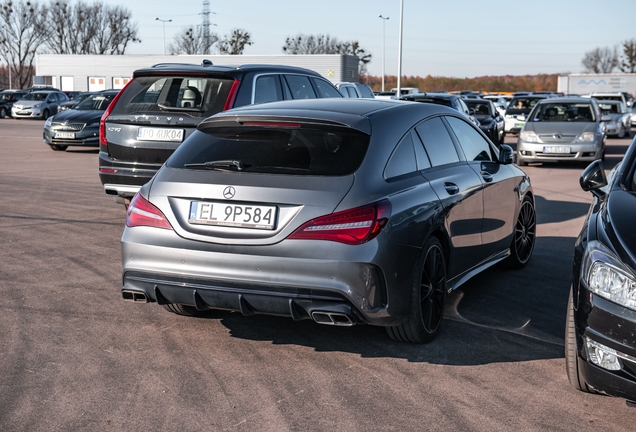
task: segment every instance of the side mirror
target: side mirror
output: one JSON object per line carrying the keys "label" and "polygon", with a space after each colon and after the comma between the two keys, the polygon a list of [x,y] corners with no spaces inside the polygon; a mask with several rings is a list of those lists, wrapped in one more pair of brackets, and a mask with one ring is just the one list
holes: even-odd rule
{"label": "side mirror", "polygon": [[611,116],[607,115],[602,115],[600,120],[602,121],[600,122],[610,122],[612,120]]}
{"label": "side mirror", "polygon": [[514,163],[514,152],[512,148],[508,145],[504,144],[502,144],[500,148],[499,156],[498,161],[501,164],[510,164]]}
{"label": "side mirror", "polygon": [[590,192],[600,199],[606,194],[600,189],[607,185],[607,179],[604,172],[603,164],[601,160],[596,160],[589,165],[583,172],[579,180],[580,185],[583,190],[587,192]]}

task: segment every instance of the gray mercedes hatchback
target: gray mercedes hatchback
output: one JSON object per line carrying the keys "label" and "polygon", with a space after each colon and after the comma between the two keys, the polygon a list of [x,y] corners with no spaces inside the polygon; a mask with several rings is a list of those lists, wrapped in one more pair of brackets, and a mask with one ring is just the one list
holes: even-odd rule
{"label": "gray mercedes hatchback", "polygon": [[245,315],[268,314],[338,326],[369,324],[387,327],[389,335],[396,340],[419,343],[429,342],[438,333],[443,317],[446,294],[479,272],[503,260],[516,269],[524,266],[532,255],[535,238],[535,213],[533,193],[528,176],[513,164],[513,151],[508,145],[498,149],[458,111],[443,106],[411,102],[352,99],[317,99],[277,102],[231,110],[205,119],[131,201],[122,238],[123,298],[137,302],[157,302],[176,314],[193,315],[211,309],[237,311]]}

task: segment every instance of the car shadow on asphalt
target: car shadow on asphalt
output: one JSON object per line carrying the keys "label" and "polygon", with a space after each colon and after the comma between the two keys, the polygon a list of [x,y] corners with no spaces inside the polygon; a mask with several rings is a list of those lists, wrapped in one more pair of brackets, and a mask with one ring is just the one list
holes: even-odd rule
{"label": "car shadow on asphalt", "polygon": [[[537,211],[537,223],[540,224],[562,222],[578,218],[587,214],[590,207],[590,203],[583,203],[567,201],[563,201],[549,200],[540,195],[535,195],[535,203]],[[549,209],[549,211],[545,211],[544,209]]]}
{"label": "car shadow on asphalt", "polygon": [[371,326],[340,327],[319,325],[311,321],[293,321],[289,318],[256,315],[245,317],[239,313],[221,312],[210,312],[209,318],[218,319],[229,330],[231,337],[256,341],[269,341],[276,345],[297,345],[310,347],[319,352],[347,352],[370,358],[398,358],[413,362],[450,365],[480,365],[494,363],[563,358],[563,340],[566,306],[571,281],[572,253],[575,239],[568,237],[541,237],[537,239],[534,257],[524,269],[513,271],[500,264],[476,276],[448,296],[443,325],[437,338],[429,344],[421,345],[396,342],[390,339],[383,328]]}

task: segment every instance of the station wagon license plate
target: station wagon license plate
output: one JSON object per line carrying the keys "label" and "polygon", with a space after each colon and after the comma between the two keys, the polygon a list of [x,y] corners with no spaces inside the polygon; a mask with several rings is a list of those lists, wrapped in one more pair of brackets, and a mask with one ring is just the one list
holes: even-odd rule
{"label": "station wagon license plate", "polygon": [[517,122],[516,124],[515,122],[515,128],[521,128],[523,127],[525,123],[521,123]]}
{"label": "station wagon license plate", "polygon": [[142,141],[158,141],[179,142],[183,142],[184,133],[184,129],[160,128],[156,128],[140,127],[138,129],[137,138]]}
{"label": "station wagon license plate", "polygon": [[71,132],[55,132],[55,138],[66,139],[75,139],[75,133]]}
{"label": "station wagon license plate", "polygon": [[571,150],[569,146],[546,146],[543,148],[543,152],[546,153],[562,154],[566,154],[571,152]]}
{"label": "station wagon license plate", "polygon": [[188,223],[195,224],[223,226],[267,230],[271,230],[275,229],[276,215],[276,206],[270,206],[252,205],[221,202],[209,202],[191,201]]}

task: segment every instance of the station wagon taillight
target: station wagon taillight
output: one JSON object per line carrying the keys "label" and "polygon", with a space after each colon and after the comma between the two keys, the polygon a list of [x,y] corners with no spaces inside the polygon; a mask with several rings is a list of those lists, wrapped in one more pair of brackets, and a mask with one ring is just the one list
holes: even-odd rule
{"label": "station wagon taillight", "polygon": [[223,111],[229,110],[233,107],[234,103],[238,90],[238,89],[240,82],[239,80],[234,80],[223,108]]}
{"label": "station wagon taillight", "polygon": [[131,201],[127,210],[126,223],[127,227],[133,227],[146,226],[172,230],[173,228],[159,209],[144,198],[141,194],[137,193]]}
{"label": "station wagon taillight", "polygon": [[132,77],[128,82],[117,94],[113,99],[105,111],[100,120],[99,135],[99,140],[100,144],[106,146],[108,145],[106,137],[105,123],[115,105],[120,97],[126,89],[134,80]]}
{"label": "station wagon taillight", "polygon": [[391,206],[389,200],[383,200],[375,203],[315,218],[304,224],[287,238],[292,239],[321,240],[338,242],[353,245],[365,243],[376,237],[387,223],[391,213]]}

